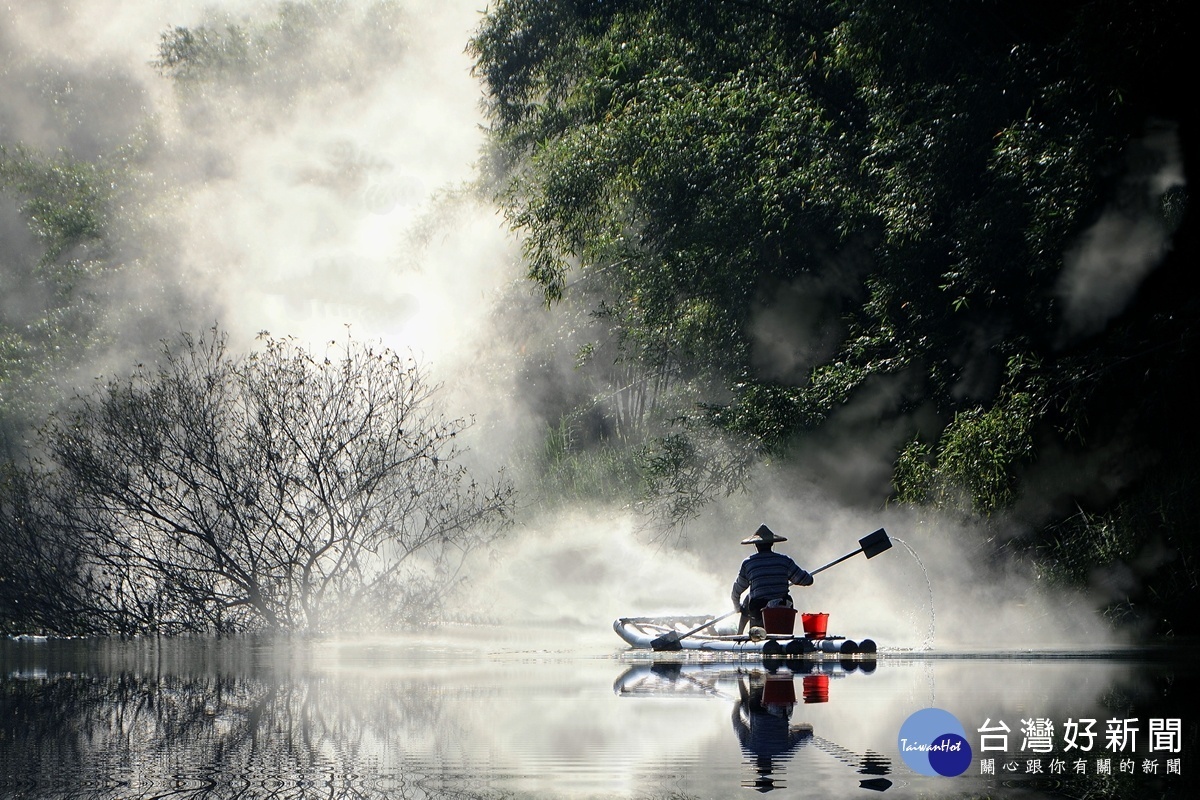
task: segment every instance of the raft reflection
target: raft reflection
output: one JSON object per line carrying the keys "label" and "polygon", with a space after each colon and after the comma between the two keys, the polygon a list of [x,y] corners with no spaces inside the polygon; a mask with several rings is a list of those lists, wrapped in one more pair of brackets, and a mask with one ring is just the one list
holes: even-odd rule
{"label": "raft reflection", "polygon": [[[802,683],[800,696],[805,704],[829,702],[829,679],[874,672],[874,660],[836,660],[766,659],[761,665],[662,661],[630,667],[614,682],[614,691],[621,696],[687,696],[720,698],[732,702],[732,726],[747,765],[753,768],[753,777],[742,780],[742,786],[764,792],[786,788],[785,769],[799,748],[811,746],[835,758],[864,775],[881,776],[891,773],[891,761],[877,753],[858,754],[816,734],[811,723],[792,721],[799,704],[795,681]],[[860,779],[859,787],[882,792],[893,784],[885,777]]]}

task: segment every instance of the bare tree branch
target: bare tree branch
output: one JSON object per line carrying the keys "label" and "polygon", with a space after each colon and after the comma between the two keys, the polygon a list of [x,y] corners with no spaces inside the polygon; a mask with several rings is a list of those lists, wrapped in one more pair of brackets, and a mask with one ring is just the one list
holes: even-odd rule
{"label": "bare tree branch", "polygon": [[443,418],[434,405],[435,390],[413,360],[348,339],[318,359],[289,339],[265,339],[261,350],[240,359],[227,353],[224,337],[214,330],[210,337],[165,344],[159,369],[110,383],[81,399],[71,415],[54,419],[45,434],[64,490],[60,504],[64,521],[87,546],[82,574],[102,585],[107,597],[96,603],[124,629],[236,630],[261,627],[290,630],[388,624],[413,613],[409,605],[437,601],[437,586],[453,581],[450,555],[484,545],[500,533],[511,509],[513,488],[502,476],[486,486],[476,483],[458,463],[457,437],[469,423]]}

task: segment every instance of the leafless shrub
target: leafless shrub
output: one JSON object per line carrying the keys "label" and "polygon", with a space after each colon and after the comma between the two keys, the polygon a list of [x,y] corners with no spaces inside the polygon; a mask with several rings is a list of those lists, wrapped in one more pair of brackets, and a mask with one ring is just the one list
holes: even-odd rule
{"label": "leafless shrub", "polygon": [[349,339],[316,356],[290,340],[262,336],[263,348],[243,358],[229,354],[224,336],[215,330],[208,337],[181,336],[178,343],[164,345],[161,365],[97,387],[68,414],[54,418],[45,433],[48,452],[57,466],[64,522],[74,533],[88,561],[82,578],[92,590],[97,614],[110,616],[117,630],[324,630],[393,623],[423,613],[450,587],[466,553],[493,540],[507,523],[514,490],[502,475],[489,485],[478,484],[458,462],[457,438],[469,423],[442,417],[433,400],[436,390],[412,359]]}

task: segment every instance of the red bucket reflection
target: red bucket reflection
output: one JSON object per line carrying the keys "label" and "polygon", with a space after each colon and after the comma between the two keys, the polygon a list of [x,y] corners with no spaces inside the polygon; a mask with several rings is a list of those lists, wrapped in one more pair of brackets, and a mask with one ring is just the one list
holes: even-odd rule
{"label": "red bucket reflection", "polygon": [[818,675],[808,675],[803,677],[803,698],[805,703],[817,703],[828,702],[829,675],[820,674]]}

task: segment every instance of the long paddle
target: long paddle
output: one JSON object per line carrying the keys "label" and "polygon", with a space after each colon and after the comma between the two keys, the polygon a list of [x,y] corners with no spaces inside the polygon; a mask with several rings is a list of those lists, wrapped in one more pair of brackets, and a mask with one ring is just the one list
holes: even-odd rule
{"label": "long paddle", "polygon": [[892,544],[884,529],[880,528],[859,540],[859,548],[827,564],[811,571],[809,575],[814,575],[854,556],[861,552],[869,559],[891,548]]}
{"label": "long paddle", "polygon": [[671,631],[654,639],[650,643],[652,649],[656,651],[677,651],[683,649],[680,640],[707,628],[734,614],[740,613],[740,609],[729,612],[699,626],[681,634],[677,631]]}

